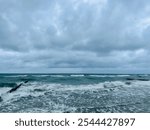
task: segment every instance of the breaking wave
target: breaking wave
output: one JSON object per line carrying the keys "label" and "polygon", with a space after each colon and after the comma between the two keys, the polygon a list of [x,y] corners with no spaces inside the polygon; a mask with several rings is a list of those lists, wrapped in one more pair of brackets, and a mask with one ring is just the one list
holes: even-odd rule
{"label": "breaking wave", "polygon": [[30,82],[24,85],[13,93],[5,93],[11,88],[7,87],[0,87],[1,96],[3,100],[0,104],[0,112],[84,112],[122,112],[150,112],[150,81],[109,81],[105,82],[93,84],[84,85],[71,85],[56,83],[34,82]]}

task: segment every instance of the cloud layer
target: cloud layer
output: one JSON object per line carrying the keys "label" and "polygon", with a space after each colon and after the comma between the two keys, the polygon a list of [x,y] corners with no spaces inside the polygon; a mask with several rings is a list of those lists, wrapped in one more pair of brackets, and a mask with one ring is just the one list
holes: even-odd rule
{"label": "cloud layer", "polygon": [[87,72],[110,73],[150,73],[150,31],[150,0],[81,0],[27,0],[0,0],[0,72]]}

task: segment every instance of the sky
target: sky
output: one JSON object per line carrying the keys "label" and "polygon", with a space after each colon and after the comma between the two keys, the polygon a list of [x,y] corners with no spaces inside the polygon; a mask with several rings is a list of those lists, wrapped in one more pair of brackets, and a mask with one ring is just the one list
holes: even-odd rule
{"label": "sky", "polygon": [[150,73],[150,0],[0,0],[0,73]]}

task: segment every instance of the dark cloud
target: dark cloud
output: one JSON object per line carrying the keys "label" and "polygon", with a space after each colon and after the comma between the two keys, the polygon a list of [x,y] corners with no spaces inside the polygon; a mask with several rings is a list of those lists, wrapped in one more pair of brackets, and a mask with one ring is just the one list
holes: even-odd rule
{"label": "dark cloud", "polygon": [[43,0],[45,1],[37,0],[0,0],[0,71],[3,72],[97,72],[127,73],[131,72],[136,73],[141,73],[150,72],[149,65],[150,67],[150,61],[148,58],[150,55],[150,43],[149,45],[150,37],[150,1],[148,0],[94,0]]}

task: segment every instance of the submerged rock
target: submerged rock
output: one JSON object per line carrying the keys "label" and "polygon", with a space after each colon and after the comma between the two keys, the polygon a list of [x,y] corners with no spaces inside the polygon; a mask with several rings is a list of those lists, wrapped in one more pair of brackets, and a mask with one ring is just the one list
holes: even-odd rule
{"label": "submerged rock", "polygon": [[125,82],[126,85],[131,85],[131,82]]}
{"label": "submerged rock", "polygon": [[3,100],[0,96],[0,102],[4,101]]}
{"label": "submerged rock", "polygon": [[46,90],[41,89],[34,89],[34,91],[38,92],[42,92]]}
{"label": "submerged rock", "polygon": [[133,78],[126,78],[126,80],[136,80]]}
{"label": "submerged rock", "polygon": [[143,81],[149,81],[149,79],[140,78],[136,80]]}

